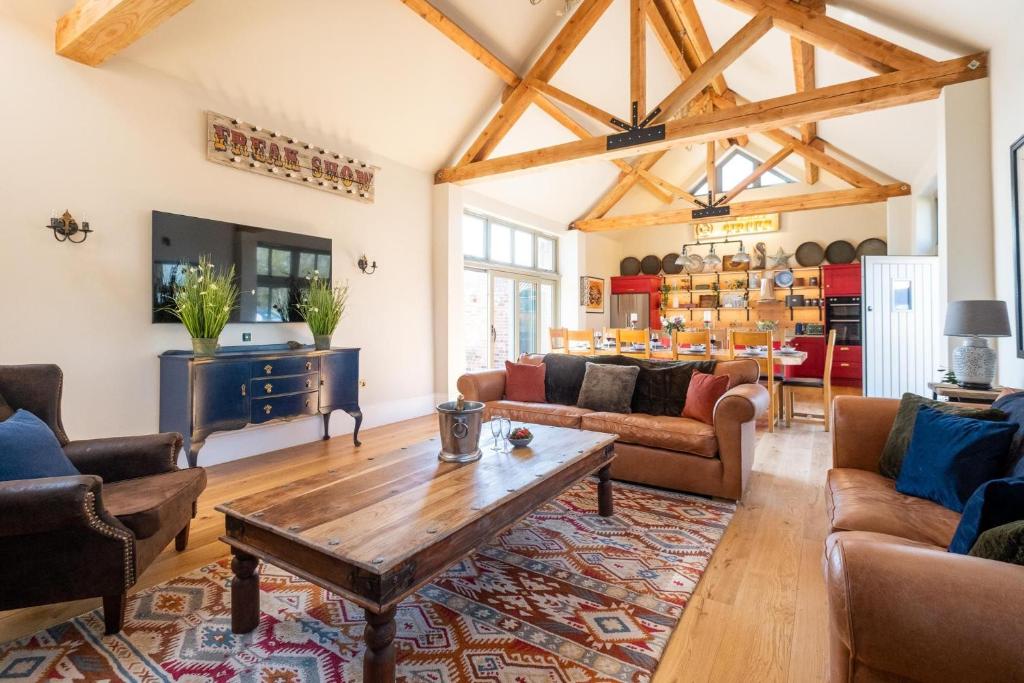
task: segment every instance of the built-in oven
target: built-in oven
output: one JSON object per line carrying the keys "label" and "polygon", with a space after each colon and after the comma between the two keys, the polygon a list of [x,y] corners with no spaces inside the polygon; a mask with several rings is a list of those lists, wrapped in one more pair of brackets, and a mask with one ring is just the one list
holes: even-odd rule
{"label": "built-in oven", "polygon": [[862,313],[860,296],[847,296],[845,297],[831,297],[826,299],[825,315],[826,319],[826,334],[832,330],[836,330],[836,344],[841,345],[853,345],[860,346],[862,342]]}

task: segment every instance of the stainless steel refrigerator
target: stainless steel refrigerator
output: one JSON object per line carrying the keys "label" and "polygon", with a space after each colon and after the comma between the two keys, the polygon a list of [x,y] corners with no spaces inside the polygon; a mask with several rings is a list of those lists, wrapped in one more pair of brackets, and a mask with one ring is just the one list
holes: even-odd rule
{"label": "stainless steel refrigerator", "polygon": [[626,328],[633,327],[637,329],[644,329],[650,327],[649,311],[650,307],[650,294],[643,294],[632,293],[628,294],[613,294],[611,298],[610,317],[611,328]]}

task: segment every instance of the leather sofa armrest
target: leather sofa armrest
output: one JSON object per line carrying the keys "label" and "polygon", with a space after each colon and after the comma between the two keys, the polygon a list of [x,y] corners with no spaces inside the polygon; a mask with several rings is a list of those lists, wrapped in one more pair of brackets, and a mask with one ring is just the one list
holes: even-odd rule
{"label": "leather sofa armrest", "polygon": [[748,383],[736,386],[725,393],[716,404],[714,410],[714,422],[717,429],[720,422],[730,422],[742,423],[756,420],[768,410],[770,405],[770,399],[767,389],[758,383]]}
{"label": "leather sofa armrest", "polygon": [[755,421],[769,410],[770,401],[767,389],[756,383],[745,383],[728,390],[716,403],[713,414],[713,424],[718,445],[718,455],[722,465],[721,496],[739,500],[748,485],[753,466],[756,444]]}
{"label": "leather sofa armrest", "polygon": [[0,537],[45,533],[76,528],[83,529],[95,525],[95,519],[126,533],[131,533],[104,510],[102,504],[102,481],[99,477],[90,475],[70,476],[20,480],[0,482]]}
{"label": "leather sofa armrest", "polygon": [[1024,680],[1024,662],[1020,645],[1024,640],[1024,590],[1024,567],[966,556],[874,534],[840,531],[826,540],[825,569],[829,605],[832,683],[851,680],[978,681]]}
{"label": "leather sofa armrest", "polygon": [[175,433],[162,433],[158,434],[71,441],[64,448],[64,452],[81,473],[100,476],[106,483],[170,472],[177,469],[177,458],[182,446],[182,435]]}
{"label": "leather sofa armrest", "polygon": [[486,402],[502,400],[505,390],[506,372],[502,370],[487,370],[467,373],[460,376],[457,382],[457,388],[467,400]]}
{"label": "leather sofa armrest", "polygon": [[877,472],[881,454],[893,424],[900,402],[896,399],[849,396],[837,396],[832,403],[833,468],[853,468]]}

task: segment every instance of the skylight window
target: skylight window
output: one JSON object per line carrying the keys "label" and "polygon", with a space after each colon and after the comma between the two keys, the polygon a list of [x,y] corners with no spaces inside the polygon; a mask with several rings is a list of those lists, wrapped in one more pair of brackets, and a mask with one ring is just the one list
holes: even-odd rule
{"label": "skylight window", "polygon": [[[753,172],[762,162],[743,150],[735,148],[719,161],[716,166],[718,192],[729,192]],[[750,189],[792,183],[797,181],[776,169],[766,172],[747,187]],[[691,193],[699,197],[708,193],[707,177],[705,175]]]}

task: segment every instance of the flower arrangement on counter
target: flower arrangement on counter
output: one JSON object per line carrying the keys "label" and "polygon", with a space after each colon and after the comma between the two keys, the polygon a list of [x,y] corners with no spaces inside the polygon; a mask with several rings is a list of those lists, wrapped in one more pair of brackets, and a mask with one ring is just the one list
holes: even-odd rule
{"label": "flower arrangement on counter", "polygon": [[686,330],[686,322],[682,317],[676,316],[677,317],[670,318],[662,317],[661,319],[662,329],[670,335],[674,334],[676,332],[682,332]]}
{"label": "flower arrangement on counter", "polygon": [[314,270],[311,276],[307,276],[309,285],[296,307],[306,321],[309,328],[314,337],[315,348],[325,350],[330,348],[331,338],[346,309],[349,288],[347,283],[334,287],[330,281],[320,276],[319,271]]}
{"label": "flower arrangement on counter", "polygon": [[178,283],[174,286],[170,304],[166,310],[180,321],[192,337],[194,353],[198,356],[210,356],[215,353],[219,336],[228,322],[232,312],[237,307],[239,292],[235,279],[235,272],[233,264],[227,272],[216,268],[210,257],[205,255],[200,257],[198,266],[182,262],[180,269],[182,276]]}

